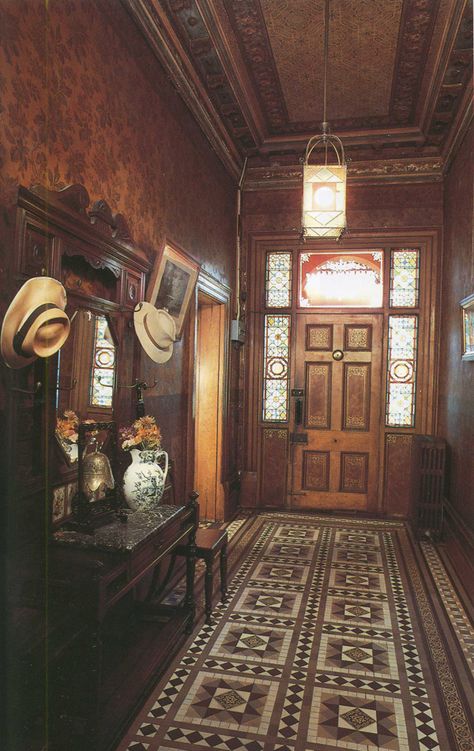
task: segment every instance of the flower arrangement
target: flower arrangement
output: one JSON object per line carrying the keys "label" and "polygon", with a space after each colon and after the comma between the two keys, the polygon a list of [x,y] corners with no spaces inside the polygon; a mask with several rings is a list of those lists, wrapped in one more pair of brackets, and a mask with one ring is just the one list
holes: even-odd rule
{"label": "flower arrangement", "polygon": [[59,440],[70,444],[78,442],[78,436],[79,418],[73,410],[66,410],[62,418],[57,417],[56,424],[56,434]]}
{"label": "flower arrangement", "polygon": [[144,416],[136,420],[131,426],[121,428],[119,432],[121,447],[124,450],[130,450],[135,448],[141,450],[155,450],[161,448],[161,433],[153,416]]}

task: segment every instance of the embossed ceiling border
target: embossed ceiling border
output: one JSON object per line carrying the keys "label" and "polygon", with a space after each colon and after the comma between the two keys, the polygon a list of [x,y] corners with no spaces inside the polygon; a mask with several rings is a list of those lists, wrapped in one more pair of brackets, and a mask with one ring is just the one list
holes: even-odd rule
{"label": "embossed ceiling border", "polygon": [[[443,161],[439,156],[430,158],[406,160],[398,159],[358,162],[352,163],[348,171],[348,182],[355,184],[381,183],[432,182],[442,181],[443,175]],[[277,190],[297,188],[301,187],[302,181],[302,166],[294,165],[279,165],[252,167],[247,168],[244,187],[244,191]]]}

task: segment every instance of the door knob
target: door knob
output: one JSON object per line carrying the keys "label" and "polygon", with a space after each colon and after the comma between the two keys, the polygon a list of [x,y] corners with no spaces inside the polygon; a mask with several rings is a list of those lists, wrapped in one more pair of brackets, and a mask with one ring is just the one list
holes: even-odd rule
{"label": "door knob", "polygon": [[334,360],[339,361],[343,359],[344,355],[343,351],[338,349],[333,351],[332,356]]}

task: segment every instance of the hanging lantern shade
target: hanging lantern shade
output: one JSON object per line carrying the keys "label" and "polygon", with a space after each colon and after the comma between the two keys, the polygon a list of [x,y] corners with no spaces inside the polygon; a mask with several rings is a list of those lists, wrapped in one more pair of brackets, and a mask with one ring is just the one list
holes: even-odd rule
{"label": "hanging lantern shade", "polygon": [[[340,154],[338,148],[340,142],[337,137],[323,133],[312,145],[310,140],[306,153],[303,169],[302,229],[303,239],[314,238],[339,238],[346,226],[346,191],[347,167],[344,161],[343,149]],[[311,153],[319,142],[334,147],[338,160],[337,164],[327,164],[309,165],[308,160]]]}
{"label": "hanging lantern shade", "polygon": [[[327,118],[327,83],[329,36],[329,0],[325,0],[324,9],[324,57],[323,80],[323,112],[322,133],[311,137],[307,145],[303,165],[302,228],[302,240],[310,238],[339,238],[346,227],[346,176],[347,169],[344,156],[344,148],[340,138],[330,133]],[[309,165],[309,161],[312,151],[320,147],[324,148],[324,164]],[[328,152],[332,148],[338,163],[328,163]]]}

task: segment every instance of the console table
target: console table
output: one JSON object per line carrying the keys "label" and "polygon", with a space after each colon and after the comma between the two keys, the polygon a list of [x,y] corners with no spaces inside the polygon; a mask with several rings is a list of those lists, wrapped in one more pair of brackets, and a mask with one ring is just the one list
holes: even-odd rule
{"label": "console table", "polygon": [[[120,735],[154,680],[166,667],[193,626],[195,607],[194,597],[195,537],[198,519],[197,494],[184,506],[161,505],[154,511],[129,513],[127,521],[114,520],[89,534],[61,529],[53,534],[50,559],[51,596],[57,605],[59,601],[70,614],[70,633],[64,633],[58,643],[49,645],[51,698],[50,702],[51,750],[100,751],[110,748]],[[173,561],[175,548],[183,545],[187,548],[186,565],[186,592],[183,603],[175,608],[159,602],[160,583],[163,579],[160,564],[166,557]]]}

